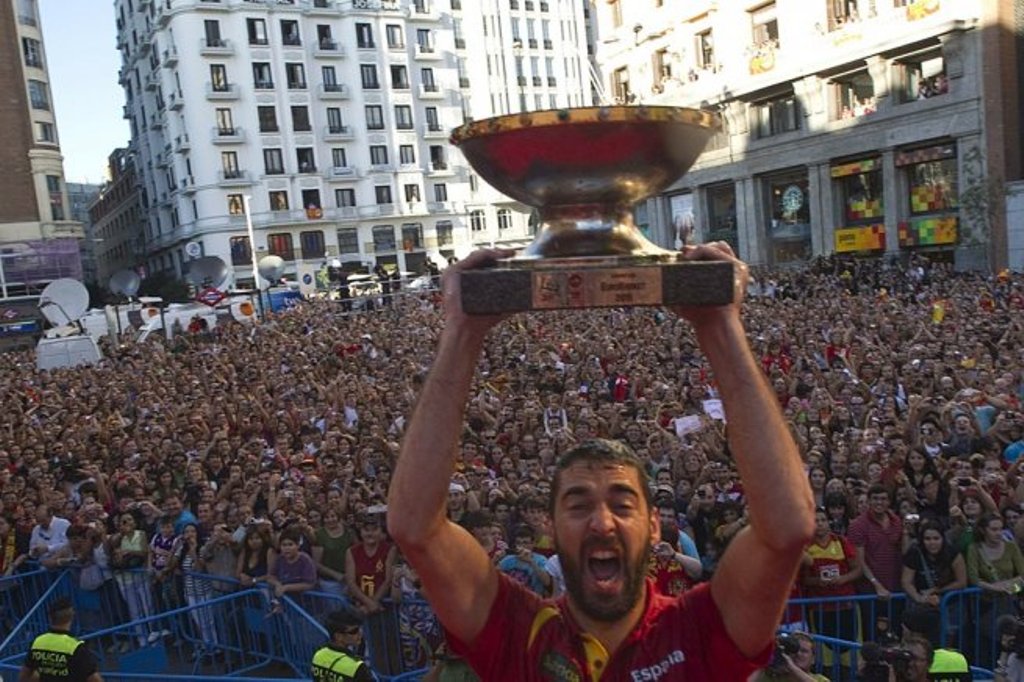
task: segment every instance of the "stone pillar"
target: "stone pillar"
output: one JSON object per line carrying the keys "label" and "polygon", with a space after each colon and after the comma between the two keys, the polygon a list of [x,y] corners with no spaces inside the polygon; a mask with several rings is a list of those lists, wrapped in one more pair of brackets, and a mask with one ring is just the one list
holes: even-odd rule
{"label": "stone pillar", "polygon": [[886,252],[890,254],[899,253],[898,224],[904,212],[900,197],[905,197],[907,189],[905,183],[899,178],[897,168],[895,164],[895,152],[892,148],[882,151],[881,162],[883,183],[883,198],[886,238]]}
{"label": "stone pillar", "polygon": [[815,256],[829,254],[834,251],[834,232],[837,227],[835,219],[835,209],[834,184],[831,179],[830,164],[824,163],[808,167],[809,191],[811,198],[810,212],[812,252]]}
{"label": "stone pillar", "polygon": [[883,112],[890,111],[895,104],[891,95],[893,85],[892,70],[889,60],[879,55],[873,55],[867,59],[868,72],[872,80],[877,112]]}
{"label": "stone pillar", "polygon": [[764,264],[767,259],[767,247],[764,237],[765,231],[764,226],[766,221],[763,204],[757,187],[759,183],[756,178],[748,177],[737,181],[735,186],[738,232],[740,251],[740,257],[752,265]]}

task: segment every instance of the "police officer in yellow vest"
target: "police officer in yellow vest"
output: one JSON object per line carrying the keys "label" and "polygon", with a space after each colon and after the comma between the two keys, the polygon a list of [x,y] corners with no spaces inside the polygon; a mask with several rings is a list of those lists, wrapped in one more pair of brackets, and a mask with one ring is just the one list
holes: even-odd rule
{"label": "police officer in yellow vest", "polygon": [[329,642],[315,652],[312,661],[312,678],[314,682],[373,682],[374,678],[368,665],[355,656],[354,652],[361,642],[362,636],[361,623],[362,619],[357,613],[347,610],[339,610],[328,615],[324,624],[330,638]]}
{"label": "police officer in yellow vest", "polygon": [[35,638],[20,673],[19,682],[102,682],[102,677],[98,671],[96,660],[84,642],[70,635],[69,631],[74,617],[74,610],[69,600],[61,598],[55,601],[49,610],[50,623],[51,629]]}

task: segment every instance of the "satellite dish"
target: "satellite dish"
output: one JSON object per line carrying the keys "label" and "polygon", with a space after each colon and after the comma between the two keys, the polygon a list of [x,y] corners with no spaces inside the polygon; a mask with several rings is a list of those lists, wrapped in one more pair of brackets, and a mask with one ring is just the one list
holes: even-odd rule
{"label": "satellite dish", "polygon": [[112,293],[131,298],[137,294],[142,280],[134,270],[127,269],[123,269],[116,272],[109,280],[108,287]]}
{"label": "satellite dish", "polygon": [[81,282],[68,278],[62,278],[53,281],[45,287],[40,296],[38,308],[45,318],[55,327],[72,324],[84,315],[88,308],[90,297],[87,289]]}
{"label": "satellite dish", "polygon": [[277,283],[284,273],[285,267],[285,262],[281,257],[274,255],[268,255],[260,259],[257,265],[258,272],[262,278],[271,283]]}
{"label": "satellite dish", "polygon": [[188,270],[186,277],[189,282],[199,288],[211,287],[220,290],[226,290],[231,273],[225,261],[216,256],[206,256],[187,262]]}

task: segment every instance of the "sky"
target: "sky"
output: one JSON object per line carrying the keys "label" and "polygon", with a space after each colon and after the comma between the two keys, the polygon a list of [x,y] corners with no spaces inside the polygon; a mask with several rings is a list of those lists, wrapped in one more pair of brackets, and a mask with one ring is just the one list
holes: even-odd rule
{"label": "sky", "polygon": [[54,108],[67,182],[88,182],[100,184],[105,180],[107,158],[114,148],[126,146],[130,139],[130,129],[121,114],[125,96],[118,80],[120,56],[116,48],[116,33],[113,0],[39,0],[41,19]]}

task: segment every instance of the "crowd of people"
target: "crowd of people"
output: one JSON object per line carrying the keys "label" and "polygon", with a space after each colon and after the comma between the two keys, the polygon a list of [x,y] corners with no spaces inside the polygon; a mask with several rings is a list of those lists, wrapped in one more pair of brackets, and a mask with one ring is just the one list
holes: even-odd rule
{"label": "crowd of people", "polygon": [[[29,353],[0,355],[0,573],[10,575],[36,560],[46,567],[77,566],[81,589],[115,589],[134,619],[177,605],[194,604],[240,584],[264,584],[275,599],[312,590],[344,595],[365,614],[378,614],[389,600],[417,596],[418,578],[385,534],[388,484],[408,418],[431,362],[442,320],[439,295],[419,291],[395,297],[373,314],[349,314],[332,300],[311,300],[250,327],[230,322],[205,331],[104,347],[104,361],[93,367],[38,373]],[[1024,414],[1024,277],[965,274],[926,259],[859,261],[826,258],[795,271],[755,271],[743,313],[746,330],[801,452],[819,511],[813,538],[792,595],[811,598],[907,593],[907,610],[937,609],[943,594],[973,584],[994,595],[1016,595],[1024,584],[1024,476]],[[650,574],[663,592],[676,595],[709,578],[725,548],[746,522],[744,491],[726,442],[728,423],[713,375],[687,323],[657,308],[541,312],[516,317],[491,332],[473,383],[448,503],[448,517],[472,532],[499,568],[543,595],[565,591],[550,524],[551,472],[560,453],[593,436],[622,440],[645,462],[663,526]],[[798,627],[849,639],[872,635],[852,604],[836,603],[825,618],[792,616]],[[194,571],[224,578],[224,583],[187,578]],[[1006,600],[992,598],[985,608],[1002,609]],[[139,633],[140,643],[165,633]]]}

